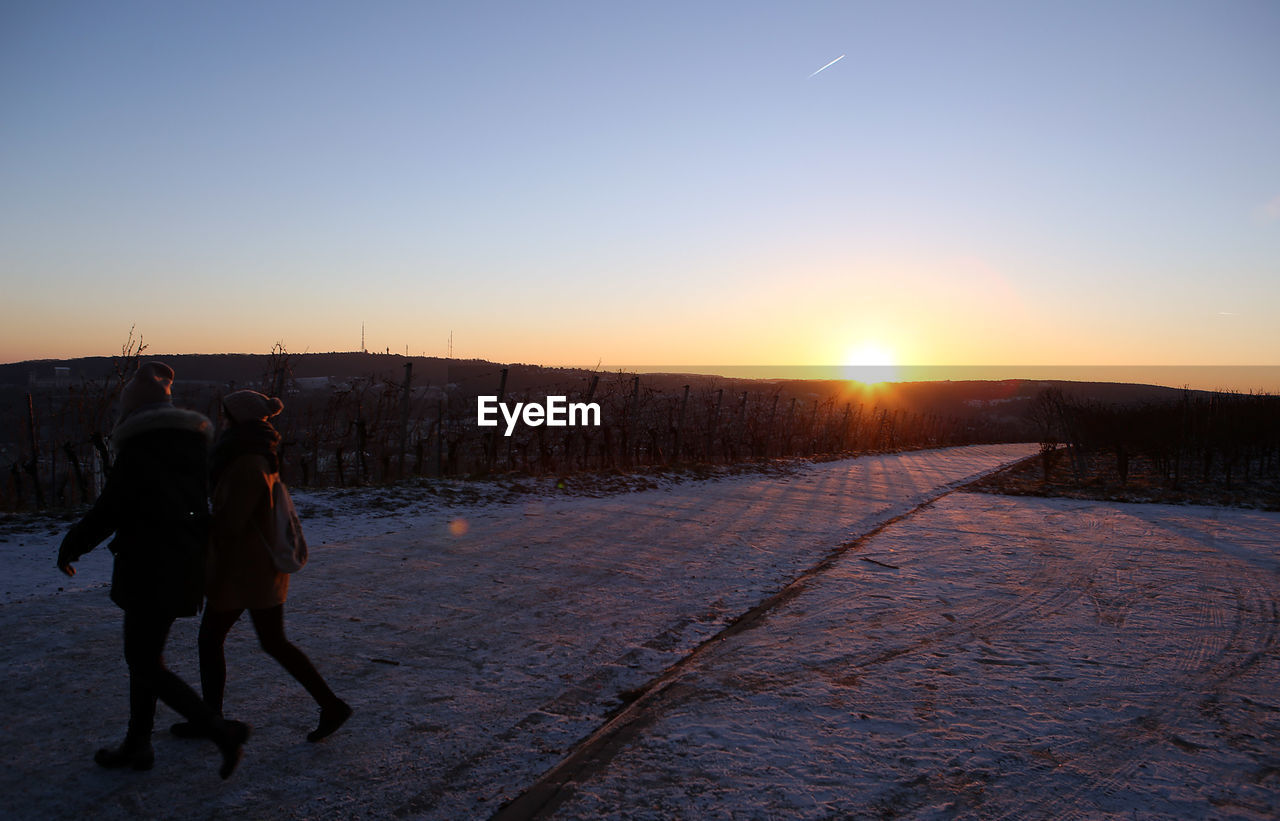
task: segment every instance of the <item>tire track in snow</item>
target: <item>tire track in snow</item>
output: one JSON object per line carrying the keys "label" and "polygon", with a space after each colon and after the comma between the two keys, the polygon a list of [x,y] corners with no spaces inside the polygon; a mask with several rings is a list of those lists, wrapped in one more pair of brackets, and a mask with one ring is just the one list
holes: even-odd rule
{"label": "tire track in snow", "polygon": [[[436,555],[446,569],[460,560],[465,565],[506,567],[493,575],[494,590],[437,586],[440,600],[487,600],[496,607],[414,624],[431,638],[416,645],[425,664],[443,645],[470,659],[482,658],[483,683],[458,697],[460,715],[482,720],[449,735],[450,756],[409,795],[387,802],[392,815],[416,817],[482,817],[527,787],[624,705],[628,697],[742,613],[798,576],[838,543],[959,483],[985,474],[992,463],[1010,464],[1027,452],[1026,446],[999,445],[875,456],[810,467],[781,477],[739,477],[683,489],[678,487],[583,504],[533,501],[511,527],[495,514],[476,517],[466,537],[441,546],[452,559]],[[503,612],[530,612],[537,635],[551,642],[524,663],[518,657],[520,637],[502,641],[491,632]],[[569,649],[555,640],[559,636],[577,637]],[[629,614],[625,629],[607,619]],[[519,682],[506,694],[494,683]],[[568,579],[574,579],[572,591],[554,589]],[[502,707],[483,706],[486,700],[504,701]]]}
{"label": "tire track in snow", "polygon": [[[1219,702],[1219,694],[1227,684],[1247,674],[1280,645],[1280,597],[1272,574],[1225,554],[1213,555],[1212,572],[1197,588],[1198,599],[1184,609],[1194,617],[1190,624],[1178,625],[1182,631],[1195,630],[1194,636],[1179,648],[1171,664],[1175,672],[1169,697],[1124,726],[1101,728],[1088,748],[1064,757],[1054,769],[1069,767],[1078,777],[1074,787],[1065,791],[1040,788],[1051,783],[1052,769],[1026,787],[1032,794],[1053,796],[1035,807],[1037,817],[1071,819],[1092,817],[1102,809],[1090,803],[1088,793],[1116,795],[1137,778],[1149,762],[1151,745],[1173,745],[1193,753],[1199,745],[1183,737],[1178,728],[1197,713],[1211,713]],[[1149,683],[1136,666],[1123,670],[1117,689],[1121,692],[1141,692]],[[1027,818],[1027,807],[1015,807],[992,817],[1004,819]],[[1214,545],[1205,545],[1205,555],[1215,550]],[[1224,597],[1231,603],[1224,607]]]}
{"label": "tire track in snow", "polygon": [[[883,531],[925,509],[944,497],[1005,466],[1001,465],[980,471],[915,498],[906,509],[900,509],[850,541],[844,542],[776,593],[731,621],[724,629],[704,641],[641,688],[630,703],[621,708],[593,733],[579,743],[557,764],[514,799],[502,806],[492,817],[492,821],[513,821],[548,817],[568,797],[572,782],[600,771],[656,718],[665,699],[670,695],[679,693],[678,680],[712,647],[738,634],[759,626],[769,615],[801,594],[819,577],[833,568],[847,555],[858,550]],[[994,608],[976,627],[993,627],[1019,618],[1025,604],[1021,598],[1007,605]],[[927,647],[932,643],[925,640],[900,649],[878,654],[863,663],[870,665]],[[1047,597],[1044,607],[1060,606],[1080,594],[1062,588]],[[957,635],[975,630],[974,625],[958,626],[947,633]],[[1039,458],[1033,455],[1018,462]]]}
{"label": "tire track in snow", "polygon": [[[751,807],[753,817],[935,817],[1086,818],[1127,816],[1136,807],[1161,817],[1275,817],[1275,739],[1280,731],[1273,676],[1280,670],[1276,595],[1280,588],[1274,538],[1240,539],[1248,525],[1235,524],[1219,542],[1197,538],[1213,515],[1164,507],[955,496],[883,533],[866,550],[877,557],[900,556],[901,574],[880,570],[852,556],[758,631],[714,649],[664,695],[657,717],[604,771],[573,785],[572,797],[555,811],[568,817],[625,817],[628,796],[643,798],[655,817],[713,815],[717,806]],[[926,602],[939,601],[959,619],[989,625],[1007,610],[1007,596],[1034,595],[1040,603],[1055,598],[1053,591],[1036,591],[1046,580],[1080,587],[1072,604],[1069,595],[1032,609],[1044,617],[1001,621],[985,636],[966,637]],[[865,648],[910,650],[912,638],[953,638],[954,647],[915,641],[924,652],[882,654],[883,663],[864,671],[849,670],[850,659],[878,661]]]}

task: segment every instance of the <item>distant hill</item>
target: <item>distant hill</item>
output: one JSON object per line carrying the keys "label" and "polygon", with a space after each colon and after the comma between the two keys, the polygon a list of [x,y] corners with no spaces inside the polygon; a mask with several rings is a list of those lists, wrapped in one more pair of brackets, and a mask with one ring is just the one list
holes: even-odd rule
{"label": "distant hill", "polygon": [[[1181,390],[1147,385],[1030,380],[905,382],[868,386],[842,379],[756,379],[682,373],[632,373],[367,353],[308,353],[279,356],[256,354],[153,355],[176,369],[175,402],[217,419],[221,395],[244,386],[279,392],[287,408],[277,421],[295,455],[296,481],[346,483],[394,476],[406,470],[444,475],[465,475],[497,469],[548,470],[666,464],[690,459],[735,460],[887,448],[1036,440],[1038,432],[1028,411],[1041,391],[1055,387],[1079,403],[1130,404],[1171,402],[1186,395]],[[40,487],[53,498],[90,497],[89,479],[78,466],[97,464],[101,434],[113,426],[117,393],[116,360],[110,356],[0,364],[0,509],[27,504],[22,495]],[[538,402],[549,395],[599,403],[603,419],[601,435],[564,429],[497,438],[477,425],[477,396],[501,393],[508,402]],[[405,385],[406,365],[412,365],[411,384]]]}
{"label": "distant hill", "polygon": [[[954,381],[888,383],[869,394],[845,380],[750,379],[679,373],[641,373],[643,385],[665,391],[691,385],[695,390],[724,389],[726,393],[776,391],[785,396],[839,397],[848,394],[851,400],[921,411],[960,410],[980,408],[1014,410],[1046,388],[1055,387],[1076,398],[1110,404],[1152,403],[1175,400],[1184,394],[1181,389],[1139,384],[1045,380]],[[336,352],[288,354],[288,370],[294,381],[328,377],[338,381],[359,378],[400,383],[406,363],[412,363],[412,378],[415,386],[455,384],[470,392],[497,392],[503,368],[507,369],[506,392],[515,393],[532,390],[569,393],[581,390],[595,377],[602,385],[632,378],[631,374],[575,368],[564,368],[378,353]],[[142,357],[166,362],[176,370],[178,381],[235,385],[261,384],[274,365],[271,354],[167,354]],[[56,381],[74,384],[113,377],[116,359],[112,357],[86,357],[69,359],[49,359],[0,364],[0,387],[52,386]]]}
{"label": "distant hill", "polygon": [[[348,352],[344,353],[309,353],[288,355],[289,366],[295,378],[324,377],[352,378],[357,376],[386,375],[403,371],[403,363],[411,358],[416,373],[444,372],[450,360],[426,357],[407,358],[401,355]],[[257,380],[270,370],[272,357],[264,354],[178,354],[156,355],[144,354],[143,359],[163,361],[173,367],[179,380],[241,384]],[[84,357],[83,358],[34,360],[0,365],[0,385],[26,386],[34,379],[42,382],[54,379],[58,369],[66,369],[63,377],[73,381],[102,379],[114,375],[116,357]]]}

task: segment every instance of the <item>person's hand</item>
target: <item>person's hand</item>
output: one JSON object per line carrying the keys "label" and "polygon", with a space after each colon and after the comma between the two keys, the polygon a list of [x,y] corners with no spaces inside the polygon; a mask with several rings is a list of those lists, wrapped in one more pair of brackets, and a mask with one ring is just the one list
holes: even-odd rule
{"label": "person's hand", "polygon": [[79,555],[69,548],[65,540],[59,550],[57,561],[57,568],[68,577],[72,577],[76,574],[76,570],[71,563],[79,559]]}

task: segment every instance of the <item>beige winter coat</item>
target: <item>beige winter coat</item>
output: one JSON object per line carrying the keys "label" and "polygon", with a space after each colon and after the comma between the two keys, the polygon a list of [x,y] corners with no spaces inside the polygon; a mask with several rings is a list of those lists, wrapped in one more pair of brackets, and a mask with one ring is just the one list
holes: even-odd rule
{"label": "beige winter coat", "polygon": [[274,484],[279,481],[279,474],[270,472],[267,460],[260,455],[246,454],[235,458],[221,474],[212,494],[212,520],[209,561],[206,577],[207,606],[215,610],[265,609],[285,603],[287,596],[289,575],[278,571],[271,560],[267,541],[274,532],[271,498]]}

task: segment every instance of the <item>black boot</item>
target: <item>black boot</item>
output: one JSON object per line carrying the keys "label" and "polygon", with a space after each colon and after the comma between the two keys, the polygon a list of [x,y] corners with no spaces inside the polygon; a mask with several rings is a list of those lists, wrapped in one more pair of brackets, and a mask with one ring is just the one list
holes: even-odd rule
{"label": "black boot", "polygon": [[173,736],[184,739],[202,739],[211,737],[208,724],[203,724],[196,722],[187,721],[174,724],[170,726],[169,731]]}
{"label": "black boot", "polygon": [[95,763],[105,768],[116,769],[128,767],[140,771],[151,770],[154,764],[154,751],[150,742],[149,738],[126,738],[122,745],[117,748],[103,748],[98,750],[94,757]]}
{"label": "black boot", "polygon": [[319,723],[316,729],[307,735],[307,740],[311,742],[317,742],[329,736],[343,725],[349,719],[353,712],[351,707],[339,699],[332,704],[322,708]]}
{"label": "black boot", "polygon": [[216,717],[208,723],[208,737],[215,741],[222,755],[222,764],[219,771],[221,778],[225,780],[231,776],[243,755],[243,746],[250,734],[250,727],[246,723]]}

